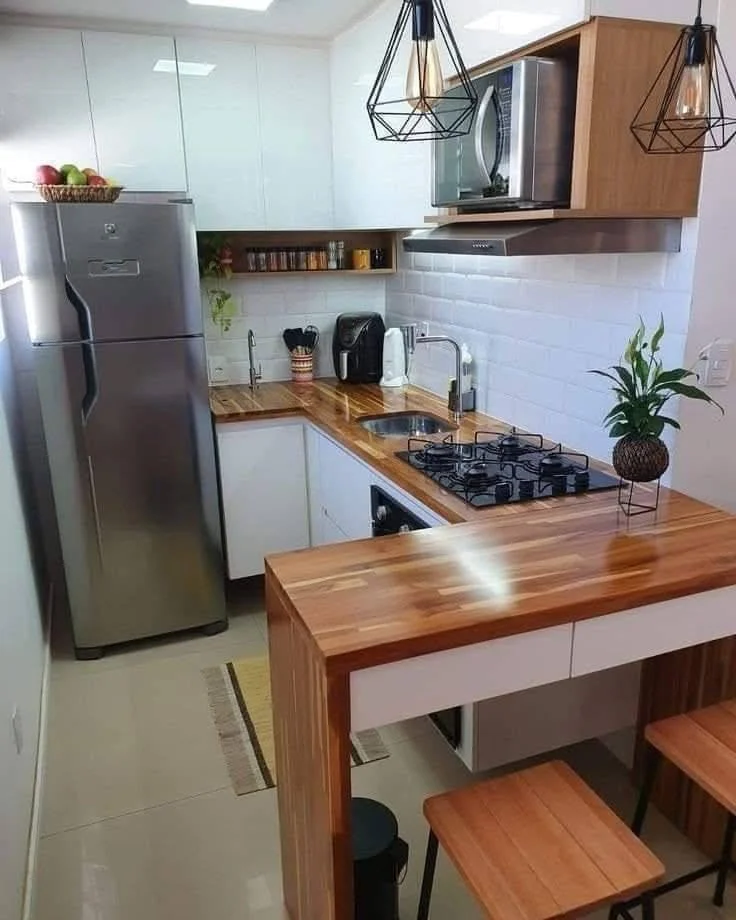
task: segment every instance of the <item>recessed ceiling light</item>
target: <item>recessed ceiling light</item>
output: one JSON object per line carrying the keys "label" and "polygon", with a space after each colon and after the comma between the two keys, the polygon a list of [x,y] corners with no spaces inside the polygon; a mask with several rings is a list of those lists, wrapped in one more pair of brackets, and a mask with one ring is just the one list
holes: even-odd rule
{"label": "recessed ceiling light", "polygon": [[265,11],[271,4],[274,0],[186,0],[191,5],[199,5],[241,9],[253,11]]}
{"label": "recessed ceiling light", "polygon": [[[186,76],[190,76],[207,77],[216,69],[216,65],[206,63],[178,61],[178,74]],[[177,74],[177,62],[173,60],[166,60],[162,59],[157,62],[153,69],[156,72]]]}
{"label": "recessed ceiling light", "polygon": [[522,35],[529,34],[539,29],[549,27],[559,20],[559,16],[554,14],[530,12],[498,10],[487,14],[482,17],[467,24],[465,28],[471,30],[493,31],[506,35]]}

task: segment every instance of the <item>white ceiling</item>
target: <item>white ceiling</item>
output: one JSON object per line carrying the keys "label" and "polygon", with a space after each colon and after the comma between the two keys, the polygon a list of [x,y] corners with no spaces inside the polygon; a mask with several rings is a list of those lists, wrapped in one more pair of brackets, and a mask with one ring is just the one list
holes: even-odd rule
{"label": "white ceiling", "polygon": [[55,19],[69,18],[88,22],[91,28],[97,28],[102,21],[140,26],[156,24],[181,28],[200,28],[233,31],[276,36],[299,36],[315,39],[330,39],[376,6],[376,0],[274,0],[268,11],[259,13],[242,10],[189,5],[185,0],[82,0],[0,0],[0,11],[51,17]]}

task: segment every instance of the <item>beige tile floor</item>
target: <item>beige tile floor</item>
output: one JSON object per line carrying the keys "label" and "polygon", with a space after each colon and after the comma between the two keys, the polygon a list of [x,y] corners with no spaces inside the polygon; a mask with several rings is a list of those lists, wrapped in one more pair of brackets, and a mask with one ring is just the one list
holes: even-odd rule
{"label": "beige tile floor", "polygon": [[[47,765],[34,920],[282,920],[281,899],[276,797],[272,791],[237,798],[231,790],[210,716],[200,670],[206,666],[265,651],[266,637],[260,584],[240,586],[231,598],[232,620],[229,632],[216,637],[188,636],[149,643],[112,654],[98,662],[75,662],[63,628],[56,630],[52,671]],[[383,730],[391,758],[353,770],[354,793],[381,799],[394,810],[413,854],[401,894],[402,920],[415,917],[426,836],[420,805],[427,795],[469,782],[472,778],[428,722],[422,719]],[[600,744],[593,742],[566,750],[562,755],[623,815],[629,816],[635,797],[625,772]],[[709,904],[710,881],[660,901],[658,920],[736,920],[736,887],[729,890],[729,906],[719,912]],[[479,920],[481,914],[446,860],[440,859],[431,920]],[[698,866],[698,853],[656,813],[647,826],[647,839],[674,874]]]}

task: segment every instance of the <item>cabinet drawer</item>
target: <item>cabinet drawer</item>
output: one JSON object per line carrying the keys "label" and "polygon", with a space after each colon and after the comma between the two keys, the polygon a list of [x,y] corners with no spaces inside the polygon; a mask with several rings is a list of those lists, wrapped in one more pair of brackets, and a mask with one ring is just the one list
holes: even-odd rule
{"label": "cabinet drawer", "polygon": [[574,627],[572,670],[573,677],[648,658],[730,636],[736,634],[736,587],[729,587],[634,609],[578,623]]}
{"label": "cabinet drawer", "polygon": [[430,654],[351,673],[351,730],[356,731],[389,724],[421,715],[567,679],[570,675],[570,656],[572,644],[572,624],[565,625]]}

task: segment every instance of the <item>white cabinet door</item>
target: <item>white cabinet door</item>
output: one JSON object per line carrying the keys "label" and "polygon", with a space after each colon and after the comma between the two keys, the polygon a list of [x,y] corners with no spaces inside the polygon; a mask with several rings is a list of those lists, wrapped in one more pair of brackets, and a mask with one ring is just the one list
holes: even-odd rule
{"label": "white cabinet door", "polygon": [[[333,117],[333,142],[336,226],[343,228],[408,228],[424,226],[424,216],[431,212],[431,144],[376,141],[366,110],[366,102],[380,65],[399,10],[399,3],[388,3],[351,29],[336,38],[332,47],[331,69]],[[404,93],[404,77],[386,86],[400,98]],[[408,44],[403,49],[397,74],[405,73],[409,58]]]}
{"label": "white cabinet door", "polygon": [[323,512],[323,521],[321,527],[321,543],[313,545],[329,545],[344,542],[348,542],[351,538],[346,535],[337,524],[336,524]]}
{"label": "white cabinet door", "polygon": [[330,100],[329,53],[327,49],[288,47],[273,45],[257,45],[257,55],[266,222],[267,229],[327,229],[333,226],[332,158]]}
{"label": "white cabinet door", "polygon": [[35,166],[48,163],[57,166],[73,162],[81,168],[97,166],[85,71],[81,34],[76,31],[4,26],[0,30],[0,164],[6,186],[13,189],[16,182],[33,182]]}
{"label": "white cabinet door", "polygon": [[83,32],[93,122],[99,158],[99,171],[108,178],[113,178],[133,191],[185,191],[187,187],[174,43],[173,38],[115,33]]}
{"label": "white cabinet door", "polygon": [[326,437],[320,437],[320,485],[322,506],[328,518],[350,539],[364,539],[372,536],[371,500],[371,487],[373,478],[369,470],[348,452],[339,447]]}
{"label": "white cabinet door", "polygon": [[304,437],[303,423],[252,423],[218,426],[217,437],[220,469],[222,506],[226,544],[228,576],[233,579],[264,573],[264,557],[268,554],[305,548],[310,545]]}
{"label": "white cabinet door", "polygon": [[238,230],[261,229],[265,227],[265,214],[255,46],[251,44],[182,38],[176,42],[181,92],[182,113],[190,192],[195,203],[198,230]]}

